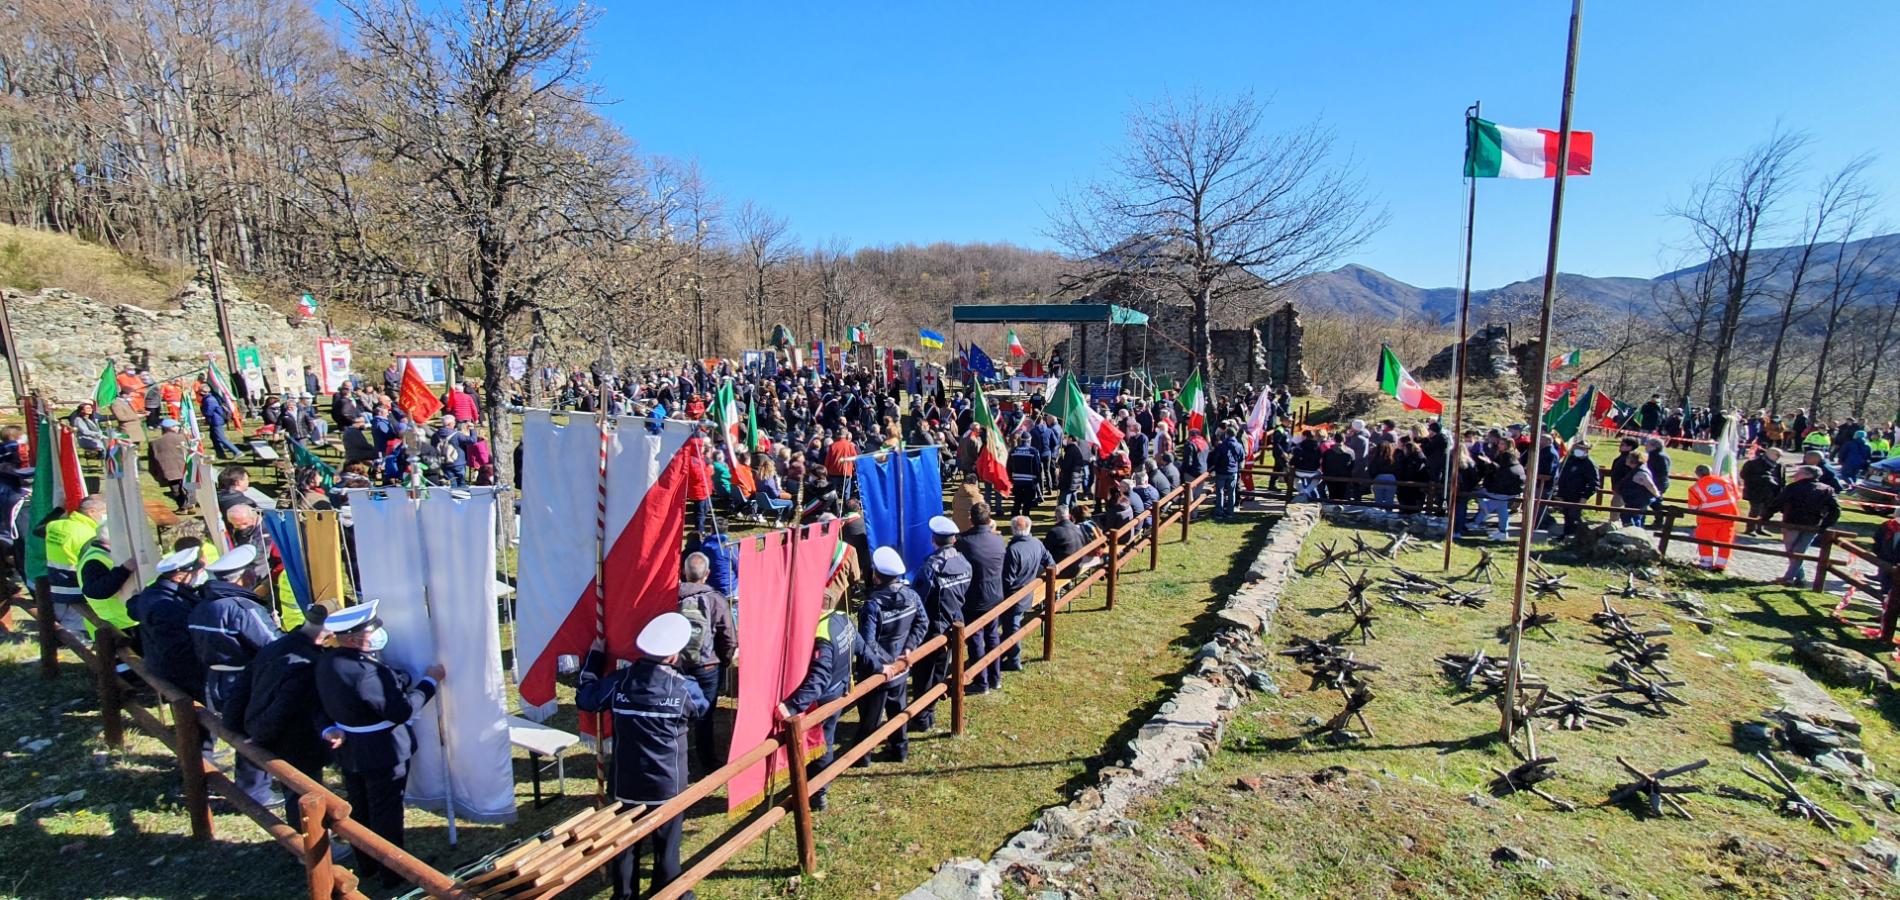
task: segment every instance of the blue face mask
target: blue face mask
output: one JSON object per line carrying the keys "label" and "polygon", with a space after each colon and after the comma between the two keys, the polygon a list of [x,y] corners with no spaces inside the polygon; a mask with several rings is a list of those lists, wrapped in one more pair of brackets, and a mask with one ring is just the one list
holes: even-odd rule
{"label": "blue face mask", "polygon": [[378,628],[369,637],[367,644],[367,650],[371,652],[379,652],[386,647],[388,640],[388,634],[386,630]]}

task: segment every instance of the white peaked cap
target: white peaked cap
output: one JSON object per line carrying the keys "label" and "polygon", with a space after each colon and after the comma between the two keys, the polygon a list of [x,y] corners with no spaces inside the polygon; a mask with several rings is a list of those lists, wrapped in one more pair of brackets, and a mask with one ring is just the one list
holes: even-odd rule
{"label": "white peaked cap", "polygon": [[157,568],[158,574],[166,574],[183,570],[195,569],[199,563],[201,555],[200,546],[191,546],[167,555],[159,561]]}
{"label": "white peaked cap", "polygon": [[325,630],[338,634],[350,632],[361,627],[376,618],[378,600],[372,599],[330,613],[324,623]]}
{"label": "white peaked cap", "polygon": [[229,575],[243,570],[255,562],[257,555],[255,545],[244,544],[221,556],[206,567],[208,571],[215,575]]}
{"label": "white peaked cap", "polygon": [[645,655],[657,658],[664,658],[676,654],[686,645],[691,633],[691,623],[682,615],[676,612],[668,612],[657,617],[648,623],[637,638],[636,646]]}
{"label": "white peaked cap", "polygon": [[959,530],[955,522],[947,517],[940,515],[932,517],[928,523],[929,527],[933,534],[943,536],[957,535]]}
{"label": "white peaked cap", "polygon": [[880,546],[874,551],[872,557],[873,567],[881,574],[894,577],[903,575],[905,571],[905,565],[902,556],[894,549],[888,546]]}

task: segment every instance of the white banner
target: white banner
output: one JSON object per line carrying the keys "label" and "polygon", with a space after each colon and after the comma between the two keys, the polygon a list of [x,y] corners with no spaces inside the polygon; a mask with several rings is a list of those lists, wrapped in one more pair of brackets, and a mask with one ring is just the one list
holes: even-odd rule
{"label": "white banner", "polygon": [[320,338],[318,344],[320,363],[318,370],[321,389],[324,393],[334,393],[351,378],[352,370],[352,354],[351,343],[348,339]]}
{"label": "white banner", "polygon": [[493,490],[479,489],[459,498],[446,489],[429,488],[413,499],[407,491],[349,491],[364,597],[376,599],[390,638],[381,658],[417,679],[432,662],[442,661],[448,672],[433,701],[413,721],[417,744],[405,797],[412,805],[441,812],[452,795],[454,818],[493,823],[513,822],[516,811],[497,618],[495,526],[496,500]]}
{"label": "white banner", "polygon": [[144,507],[138,468],[140,455],[136,444],[120,443],[113,450],[116,465],[107,466],[101,490],[107,501],[107,526],[114,563],[129,564],[133,574],[122,587],[119,596],[128,599],[157,577],[157,564],[160,558],[152,524]]}

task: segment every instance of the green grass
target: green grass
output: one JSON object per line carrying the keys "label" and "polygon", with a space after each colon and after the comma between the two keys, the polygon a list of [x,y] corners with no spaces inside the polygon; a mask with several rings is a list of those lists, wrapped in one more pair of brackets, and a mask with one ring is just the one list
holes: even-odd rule
{"label": "green grass", "polygon": [[[1104,610],[1101,585],[1059,617],[1055,661],[1039,661],[1040,637],[1031,639],[1026,672],[1012,674],[1003,693],[970,698],[967,732],[960,739],[947,736],[948,705],[940,707],[938,732],[913,738],[909,762],[852,771],[832,787],[831,808],[817,818],[819,876],[789,887],[798,870],[791,827],[782,825],[700,887],[701,897],[899,895],[927,877],[940,861],[956,855],[986,856],[1049,805],[1067,802],[1177,680],[1191,652],[1210,635],[1213,603],[1236,586],[1267,530],[1257,519],[1229,525],[1197,524],[1188,545],[1166,544],[1159,572],[1147,572],[1145,558],[1129,563],[1114,612]],[[218,841],[206,845],[188,840],[175,763],[165,746],[130,729],[125,751],[109,751],[99,739],[95,696],[87,673],[70,664],[54,683],[40,680],[30,631],[0,641],[0,690],[15,701],[0,707],[0,733],[55,740],[37,755],[13,747],[0,777],[0,855],[11,863],[0,877],[0,896],[282,897],[296,890],[301,870],[242,815],[217,816]],[[409,849],[439,868],[449,870],[572,814],[591,794],[594,760],[580,748],[568,758],[570,797],[536,810],[530,804],[527,761],[515,761],[521,821],[510,827],[462,825],[458,847],[448,848],[443,819],[419,810],[408,811]],[[685,837],[687,857],[730,825],[720,795],[691,812]],[[25,808],[45,797],[84,787],[84,798],[49,809]],[[563,709],[550,724],[573,730],[572,692],[562,686]],[[605,895],[603,882],[591,879],[571,896]],[[855,714],[847,714],[840,731],[847,741],[855,728]]]}
{"label": "green grass", "polygon": [[189,269],[168,263],[146,263],[121,254],[114,249],[61,234],[0,224],[0,285],[29,293],[48,287],[61,288],[107,303],[123,303],[150,308],[164,306],[193,274]]}
{"label": "green grass", "polygon": [[[1508,618],[1508,584],[1481,611],[1436,606],[1423,617],[1383,603],[1376,638],[1357,655],[1385,667],[1370,677],[1377,698],[1366,710],[1375,734],[1358,743],[1338,748],[1312,736],[1312,718],[1327,719],[1341,707],[1336,691],[1317,689],[1283,656],[1267,666],[1285,697],[1259,697],[1243,709],[1211,764],[1137,811],[1138,833],[1097,848],[1068,881],[1087,895],[1156,897],[1469,896],[1860,896],[1896,894],[1893,881],[1850,871],[1844,861],[1860,857],[1853,845],[1894,826],[1892,814],[1857,803],[1820,778],[1798,778],[1805,792],[1851,822],[1841,838],[1757,804],[1715,796],[1717,784],[1764,791],[1740,771],[1755,749],[1733,730],[1777,705],[1764,679],[1747,667],[1755,659],[1790,664],[1793,639],[1822,638],[1872,653],[1878,649],[1829,617],[1833,602],[1822,595],[1671,569],[1661,587],[1701,594],[1718,623],[1711,635],[1679,621],[1668,640],[1688,704],[1665,718],[1629,711],[1630,725],[1609,730],[1537,731],[1540,753],[1557,756],[1560,776],[1548,789],[1584,808],[1566,815],[1528,794],[1493,800],[1485,785],[1513,757],[1495,738],[1499,712],[1490,698],[1474,702],[1442,676],[1434,659],[1443,653],[1504,652],[1496,631]],[[1607,654],[1587,620],[1604,590],[1622,585],[1623,573],[1556,563],[1550,564],[1576,586],[1563,601],[1539,604],[1560,617],[1552,638],[1533,634],[1523,646],[1526,666],[1561,691],[1581,691],[1600,673]],[[1688,798],[1695,820],[1640,820],[1624,809],[1597,806],[1626,776],[1613,760],[1619,754],[1645,769],[1709,758],[1711,766],[1687,778],[1709,792]],[[1293,635],[1324,637],[1344,626],[1339,578],[1330,572],[1291,584],[1271,642],[1277,651]],[[1892,695],[1830,689],[1863,722],[1865,748],[1881,771],[1889,771],[1900,745],[1900,704]],[[1491,852],[1507,843],[1549,860],[1553,868],[1491,862]],[[1672,609],[1657,599],[1614,600],[1622,610],[1674,621]],[[1440,550],[1421,547],[1401,560],[1413,571],[1436,574]],[[1343,536],[1324,524],[1309,542],[1306,561],[1316,558],[1315,543]],[[1335,765],[1351,774],[1321,784],[1310,776]],[[1476,549],[1456,550],[1453,572],[1470,568]],[[1240,778],[1259,779],[1257,790],[1238,785]]]}

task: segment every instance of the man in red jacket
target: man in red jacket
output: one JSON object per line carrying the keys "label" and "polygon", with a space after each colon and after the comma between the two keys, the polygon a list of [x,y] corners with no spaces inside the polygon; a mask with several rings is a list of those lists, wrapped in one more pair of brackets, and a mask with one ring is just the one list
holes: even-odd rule
{"label": "man in red jacket", "polygon": [[855,475],[855,458],[859,452],[855,443],[851,440],[847,431],[841,429],[833,433],[834,439],[827,449],[825,456],[825,467],[828,478],[830,491],[836,494],[838,502],[842,502],[846,494],[847,483]]}
{"label": "man in red jacket", "polygon": [[707,459],[707,444],[703,437],[695,435],[680,452],[686,454],[687,478],[687,502],[694,515],[695,531],[703,535],[709,533],[713,513],[711,500],[712,486],[711,472]]}

